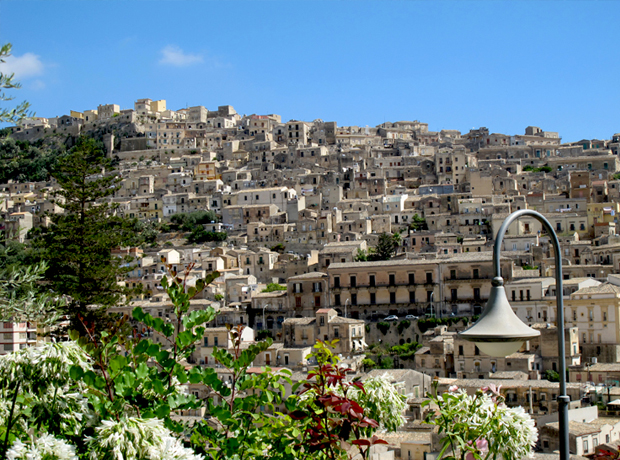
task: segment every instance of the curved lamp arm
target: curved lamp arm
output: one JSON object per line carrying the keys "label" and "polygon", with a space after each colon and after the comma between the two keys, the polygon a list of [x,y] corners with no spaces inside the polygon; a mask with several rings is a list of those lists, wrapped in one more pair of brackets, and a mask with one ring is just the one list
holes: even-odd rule
{"label": "curved lamp arm", "polygon": [[536,211],[526,209],[517,211],[509,215],[501,225],[496,236],[493,253],[494,272],[496,277],[501,277],[500,259],[499,255],[503,238],[509,226],[517,219],[524,216],[532,217],[539,221],[550,237],[554,248],[555,268],[556,287],[558,346],[560,385],[558,400],[560,448],[560,460],[569,460],[568,417],[568,407],[570,399],[566,393],[566,365],[564,319],[563,294],[562,255],[558,238],[550,223],[543,215]]}

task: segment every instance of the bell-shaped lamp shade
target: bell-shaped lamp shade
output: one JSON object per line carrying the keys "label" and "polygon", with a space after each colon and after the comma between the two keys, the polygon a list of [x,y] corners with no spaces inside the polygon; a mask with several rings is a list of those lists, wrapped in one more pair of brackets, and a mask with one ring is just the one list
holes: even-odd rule
{"label": "bell-shaped lamp shade", "polygon": [[540,336],[540,332],[531,328],[522,322],[515,314],[509,304],[503,284],[503,278],[495,277],[493,282],[487,306],[476,323],[458,335],[462,338],[474,342],[482,352],[488,355],[498,357],[507,356],[517,351],[525,341]]}

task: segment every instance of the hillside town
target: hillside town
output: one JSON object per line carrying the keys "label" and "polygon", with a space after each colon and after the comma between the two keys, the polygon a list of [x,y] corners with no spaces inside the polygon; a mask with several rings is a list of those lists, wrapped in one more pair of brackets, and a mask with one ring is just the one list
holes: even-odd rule
{"label": "hillside town", "polygon": [[[294,381],[304,381],[317,361],[312,355],[315,342],[337,340],[334,351],[351,370],[351,379],[383,375],[407,398],[406,423],[396,432],[382,435],[389,444],[376,454],[378,459],[428,460],[440,450],[438,431],[422,422],[433,407],[423,404],[428,391],[444,392],[455,385],[473,394],[481,387],[499,386],[508,406],[522,406],[536,420],[541,454],[558,450],[557,380],[560,359],[564,359],[568,370],[570,449],[575,456],[592,456],[601,445],[618,446],[620,436],[620,135],[563,143],[559,133],[528,125],[522,134],[494,133],[487,129],[430,131],[427,123],[416,121],[385,122],[377,126],[340,126],[334,121],[284,121],[276,114],[241,115],[231,106],[168,109],[165,100],[138,99],[130,110],[112,103],[52,118],[34,117],[7,129],[14,141],[70,143],[81,134],[101,140],[121,182],[112,199],[119,214],[145,222],[167,223],[175,216],[211,210],[217,218],[200,225],[218,240],[193,244],[181,228],[159,233],[151,245],[115,249],[114,254],[131,259],[124,285],[141,288],[140,294],[111,310],[128,315],[137,306],[165,321],[175,322],[170,300],[160,282],[170,271],[186,273],[189,286],[216,270],[221,275],[192,302],[192,309],[214,308],[219,312],[186,365],[212,367],[222,376],[227,372],[212,358],[214,347],[233,347],[228,325],[239,326],[242,342],[249,344],[269,336],[274,343],[252,363],[252,370],[289,368]],[[509,213],[526,208],[541,212],[553,225],[562,246],[563,292],[556,292],[554,249],[538,221],[526,216],[510,226],[501,249],[501,272],[512,309],[523,322],[542,333],[506,358],[489,357],[458,335],[482,313],[492,288],[494,236]],[[23,243],[33,229],[47,225],[50,213],[63,212],[51,194],[59,185],[53,178],[39,182],[12,181],[0,185],[0,215],[5,235]],[[34,323],[3,323],[0,336],[0,356],[46,340]],[[564,297],[566,356],[558,357],[556,301],[557,295]],[[192,383],[189,390],[201,398],[214,397]],[[387,244],[391,247],[386,257],[373,257]],[[152,333],[154,342],[166,341]]]}

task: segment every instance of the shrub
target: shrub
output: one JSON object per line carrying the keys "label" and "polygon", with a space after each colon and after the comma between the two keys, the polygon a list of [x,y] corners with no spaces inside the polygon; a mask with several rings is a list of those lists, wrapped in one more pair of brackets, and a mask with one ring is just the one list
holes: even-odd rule
{"label": "shrub", "polygon": [[394,367],[394,361],[392,357],[388,356],[382,356],[379,363],[379,368],[382,369],[393,369]]}
{"label": "shrub", "polygon": [[377,324],[377,328],[384,334],[382,335],[386,335],[391,325],[389,322],[380,322],[378,323]]}
{"label": "shrub", "polygon": [[371,359],[367,358],[366,358],[362,360],[362,365],[364,366],[364,370],[371,370],[377,367],[377,366],[376,362]]}
{"label": "shrub", "polygon": [[261,292],[266,293],[277,291],[286,291],[288,287],[275,283],[271,283],[267,284],[266,288],[261,291]]}
{"label": "shrub", "polygon": [[410,327],[411,323],[409,320],[403,320],[398,323],[397,327],[399,334],[403,334],[401,333],[406,329]]}

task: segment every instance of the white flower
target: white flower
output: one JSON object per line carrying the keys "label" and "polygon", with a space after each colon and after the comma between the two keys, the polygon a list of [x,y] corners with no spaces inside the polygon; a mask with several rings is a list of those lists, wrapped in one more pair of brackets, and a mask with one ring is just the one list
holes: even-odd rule
{"label": "white flower", "polygon": [[190,449],[183,447],[180,441],[173,437],[166,437],[162,440],[163,442],[158,446],[154,446],[149,449],[150,460],[204,460],[204,456],[196,454]]}
{"label": "white flower", "polygon": [[78,460],[74,446],[70,445],[63,440],[56,438],[49,434],[44,434],[40,438],[34,439],[30,445],[26,445],[17,439],[7,453],[7,460],[37,460],[41,459],[50,460]]}
{"label": "white flower", "polygon": [[190,449],[183,447],[180,441],[173,437],[171,432],[165,428],[162,419],[145,419],[130,417],[132,418],[124,418],[119,421],[103,421],[101,426],[95,428],[96,435],[89,439],[92,460],[97,460],[101,458],[111,458],[117,460],[204,460],[203,456],[197,455]]}

